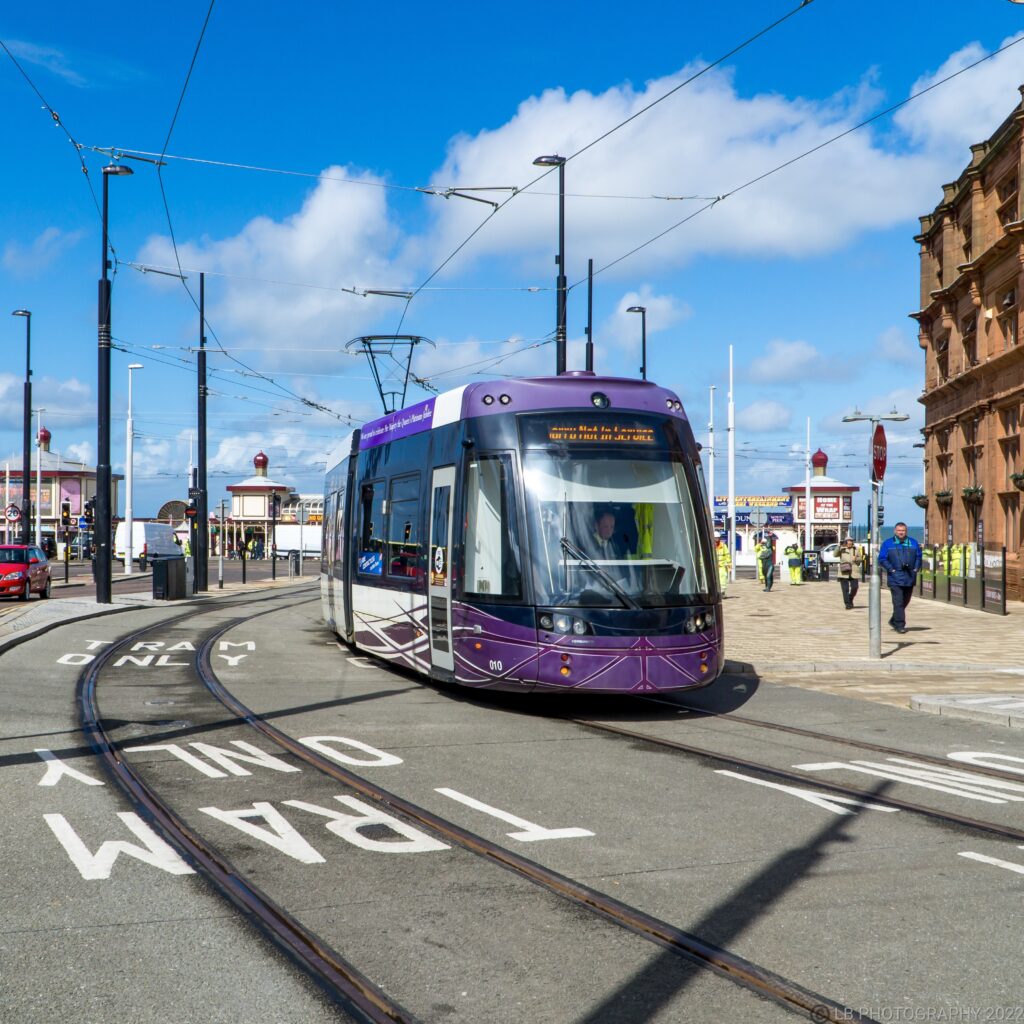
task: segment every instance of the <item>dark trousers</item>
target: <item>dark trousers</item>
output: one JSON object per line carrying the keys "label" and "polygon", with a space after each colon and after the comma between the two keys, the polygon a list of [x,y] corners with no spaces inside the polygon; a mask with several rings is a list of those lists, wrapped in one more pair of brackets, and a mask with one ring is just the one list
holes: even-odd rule
{"label": "dark trousers", "polygon": [[765,588],[769,592],[772,588],[774,580],[774,569],[775,567],[773,562],[762,561],[762,571],[764,576]]}
{"label": "dark trousers", "polygon": [[891,620],[892,625],[898,629],[906,627],[905,609],[912,599],[914,587],[889,584],[889,588],[892,598],[892,604],[893,610]]}
{"label": "dark trousers", "polygon": [[859,580],[847,577],[840,577],[840,584],[843,596],[844,604],[848,607],[852,607],[855,598],[859,588]]}

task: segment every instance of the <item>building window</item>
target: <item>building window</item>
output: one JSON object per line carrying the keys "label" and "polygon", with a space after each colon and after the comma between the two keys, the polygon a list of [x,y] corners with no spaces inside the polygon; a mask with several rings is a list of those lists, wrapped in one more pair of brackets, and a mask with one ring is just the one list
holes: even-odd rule
{"label": "building window", "polygon": [[976,314],[972,314],[961,321],[961,329],[965,367],[977,365],[978,361],[977,354]]}
{"label": "building window", "polygon": [[1007,488],[1011,485],[1010,475],[1020,470],[1020,452],[1019,413],[1017,404],[1001,409],[999,414],[1002,437],[998,440],[1003,452]]}
{"label": "building window", "polygon": [[973,230],[969,213],[968,216],[960,223],[961,243],[963,262],[970,262],[972,259],[973,246],[972,248],[972,238]]}
{"label": "building window", "polygon": [[944,383],[948,378],[948,356],[949,336],[948,332],[935,339],[934,347],[936,362],[937,378],[937,383]]}
{"label": "building window", "polygon": [[1004,227],[1018,220],[1018,179],[1015,171],[1007,175],[996,185],[997,215],[1000,224]]}
{"label": "building window", "polygon": [[1004,516],[1004,540],[1007,550],[1011,552],[1019,551],[1021,546],[1020,494],[1006,495],[1002,500]]}

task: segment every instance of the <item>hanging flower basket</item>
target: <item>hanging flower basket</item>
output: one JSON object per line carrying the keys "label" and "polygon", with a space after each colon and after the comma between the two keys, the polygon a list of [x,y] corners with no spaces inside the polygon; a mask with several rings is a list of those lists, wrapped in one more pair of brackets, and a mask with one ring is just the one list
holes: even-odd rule
{"label": "hanging flower basket", "polygon": [[936,504],[942,507],[947,507],[951,505],[953,500],[952,492],[948,490],[944,490],[935,493]]}
{"label": "hanging flower basket", "polygon": [[929,499],[928,495],[923,494],[913,495],[913,500],[917,506],[923,509],[927,508],[929,503]]}
{"label": "hanging flower basket", "polygon": [[1019,472],[1010,474],[1010,480],[1015,487],[1020,490],[1024,490],[1024,472]]}
{"label": "hanging flower basket", "polygon": [[981,486],[967,486],[962,489],[962,496],[965,502],[969,504],[981,504],[984,500],[984,488]]}

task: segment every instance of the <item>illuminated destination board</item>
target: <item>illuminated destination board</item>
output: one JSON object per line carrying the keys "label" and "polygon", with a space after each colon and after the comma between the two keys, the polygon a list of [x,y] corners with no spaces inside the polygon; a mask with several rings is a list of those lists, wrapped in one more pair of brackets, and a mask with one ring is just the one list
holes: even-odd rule
{"label": "illuminated destination board", "polygon": [[524,419],[522,426],[524,444],[528,446],[552,445],[635,446],[655,446],[661,442],[661,434],[655,425],[635,419],[582,419],[578,417],[541,418]]}

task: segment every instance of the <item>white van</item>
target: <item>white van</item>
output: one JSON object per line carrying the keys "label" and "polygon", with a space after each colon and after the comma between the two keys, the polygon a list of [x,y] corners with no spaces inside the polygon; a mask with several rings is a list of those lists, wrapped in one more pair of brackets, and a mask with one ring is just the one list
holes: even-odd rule
{"label": "white van", "polygon": [[[171,526],[163,523],[134,521],[132,525],[132,560],[139,563],[140,568],[145,569],[147,560],[157,557],[181,557],[182,550],[175,542],[175,535]],[[126,522],[119,522],[116,529],[114,544],[114,558],[124,562],[126,554],[126,546],[128,535]]]}

